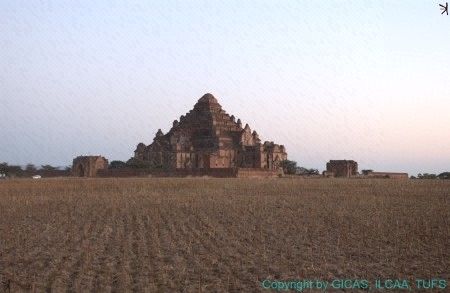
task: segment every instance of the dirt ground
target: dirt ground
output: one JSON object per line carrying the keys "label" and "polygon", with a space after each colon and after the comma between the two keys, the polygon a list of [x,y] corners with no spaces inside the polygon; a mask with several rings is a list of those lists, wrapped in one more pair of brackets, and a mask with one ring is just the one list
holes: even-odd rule
{"label": "dirt ground", "polygon": [[397,180],[299,179],[287,178],[265,179],[224,179],[192,178],[177,179],[139,178],[125,179],[67,179],[5,180],[0,182],[0,291],[105,292],[271,292],[262,285],[265,280],[303,280],[366,279],[372,281],[376,279],[442,279],[450,281],[450,183],[443,180]]}

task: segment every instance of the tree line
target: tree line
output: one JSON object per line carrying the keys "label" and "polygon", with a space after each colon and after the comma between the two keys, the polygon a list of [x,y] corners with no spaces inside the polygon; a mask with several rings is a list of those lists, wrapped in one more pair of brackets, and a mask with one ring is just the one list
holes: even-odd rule
{"label": "tree line", "polygon": [[296,161],[288,160],[283,160],[285,161],[281,161],[280,166],[281,167],[283,168],[283,172],[286,174],[293,175],[303,175],[305,176],[318,175],[320,174],[318,170],[318,169],[311,168],[307,168],[298,166]]}
{"label": "tree line", "polygon": [[411,176],[411,179],[438,179],[449,180],[450,178],[450,172],[443,172],[439,174],[422,173],[424,174],[420,173],[416,176]]}
{"label": "tree line", "polygon": [[[38,166],[30,163],[24,167],[19,165],[10,165],[3,161],[0,165],[0,178],[9,177],[24,177],[42,174],[53,176],[59,176],[70,175],[71,166],[62,167],[58,167],[47,164]],[[110,162],[108,168],[111,169],[129,168],[144,169],[156,169],[163,168],[163,166],[154,165],[149,162],[139,160],[132,158],[126,162],[122,161],[116,160]],[[297,162],[292,160],[285,160],[280,163],[280,166],[283,170],[285,174],[309,176],[320,174],[318,169],[301,167],[302,166],[297,166]],[[439,174],[421,173],[416,176],[411,176],[410,179],[437,179],[450,180],[450,172],[443,172]],[[365,173],[373,170],[361,170]]]}
{"label": "tree line", "polygon": [[58,167],[47,164],[45,165],[37,166],[30,163],[25,166],[17,165],[11,165],[3,161],[0,165],[0,177],[23,177],[41,174],[56,175],[62,175],[66,174],[70,172],[71,168],[70,166],[64,167]]}

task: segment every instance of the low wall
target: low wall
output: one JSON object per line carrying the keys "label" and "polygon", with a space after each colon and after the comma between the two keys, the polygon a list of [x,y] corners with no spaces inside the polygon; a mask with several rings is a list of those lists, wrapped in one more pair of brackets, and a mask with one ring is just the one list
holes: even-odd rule
{"label": "low wall", "polygon": [[369,178],[379,178],[396,179],[407,179],[409,178],[407,173],[402,173],[384,172],[369,172],[366,177]]}
{"label": "low wall", "polygon": [[213,168],[209,169],[177,169],[173,171],[169,171],[165,172],[163,176],[174,177],[185,177],[192,176],[196,177],[207,176],[222,178],[231,177],[236,177],[236,169],[232,168]]}
{"label": "low wall", "polygon": [[149,175],[150,174],[150,170],[141,169],[125,168],[121,168],[119,169],[104,169],[98,170],[96,176],[99,177],[144,177]]}
{"label": "low wall", "polygon": [[276,171],[252,168],[222,168],[200,169],[187,169],[165,170],[156,169],[158,170],[139,169],[127,168],[122,168],[118,169],[98,170],[97,177],[173,177],[200,177],[205,176],[221,178],[237,177],[239,178],[262,177],[276,177],[278,173]]}
{"label": "low wall", "polygon": [[277,177],[278,175],[278,171],[262,169],[250,168],[239,168],[237,171],[236,177],[241,178],[263,177]]}
{"label": "low wall", "polygon": [[154,170],[143,169],[123,168],[118,169],[114,169],[100,170],[96,173],[98,177],[150,177],[148,176],[157,177],[187,177],[192,176],[199,177],[203,176],[220,177],[236,177],[236,170],[231,168],[226,168],[202,169],[190,169],[163,170],[158,169]]}

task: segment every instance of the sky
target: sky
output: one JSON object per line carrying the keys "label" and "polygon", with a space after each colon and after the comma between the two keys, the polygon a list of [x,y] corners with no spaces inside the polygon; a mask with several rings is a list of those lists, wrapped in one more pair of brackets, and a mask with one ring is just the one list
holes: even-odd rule
{"label": "sky", "polygon": [[450,172],[450,16],[440,14],[439,1],[274,1],[112,1],[19,1],[0,1],[0,161],[24,165],[28,163],[68,166],[77,155],[101,154],[110,160],[128,160],[132,155],[138,142],[151,143],[158,127],[167,133],[173,121],[190,110],[203,93],[212,93],[227,112],[234,115],[259,133],[261,139],[285,145],[289,159],[297,161],[300,166],[322,170],[329,159],[353,159],[359,163],[359,169],[406,172],[412,174]]}

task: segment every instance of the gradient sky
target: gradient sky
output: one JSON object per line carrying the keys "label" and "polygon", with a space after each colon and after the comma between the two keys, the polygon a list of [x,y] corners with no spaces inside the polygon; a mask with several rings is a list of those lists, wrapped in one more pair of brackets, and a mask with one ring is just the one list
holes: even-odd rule
{"label": "gradient sky", "polygon": [[158,128],[168,132],[173,120],[189,111],[203,94],[209,92],[216,96],[224,109],[257,130],[261,138],[285,145],[290,159],[296,160],[302,166],[323,170],[328,159],[355,159],[361,168],[382,171],[405,171],[410,173],[450,171],[450,16],[440,14],[438,1],[194,1],[12,1],[0,0],[0,161],[23,165],[30,162],[36,164],[70,165],[74,156],[85,154],[101,154],[110,159],[126,160],[131,157],[138,141],[150,144]]}

